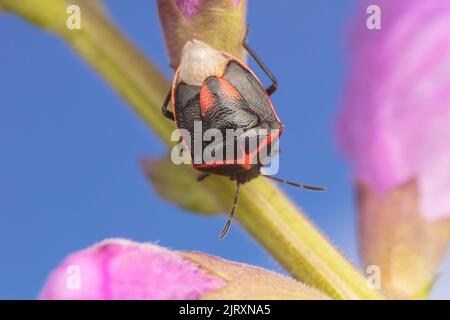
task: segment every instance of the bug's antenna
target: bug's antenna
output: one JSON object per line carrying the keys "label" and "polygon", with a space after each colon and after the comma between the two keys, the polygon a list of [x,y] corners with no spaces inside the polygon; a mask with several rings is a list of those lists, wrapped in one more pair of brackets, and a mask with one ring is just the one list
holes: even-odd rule
{"label": "bug's antenna", "polygon": [[326,191],[326,188],[318,186],[308,185],[296,182],[286,180],[271,176],[265,175],[263,176],[281,183],[291,185],[291,186],[303,188],[308,190],[317,191]]}
{"label": "bug's antenna", "polygon": [[222,240],[225,237],[229,230],[234,219],[236,211],[239,193],[240,188],[240,184],[241,183],[237,182],[236,189],[234,197],[233,205],[228,217],[227,221],[220,235],[220,239]]}

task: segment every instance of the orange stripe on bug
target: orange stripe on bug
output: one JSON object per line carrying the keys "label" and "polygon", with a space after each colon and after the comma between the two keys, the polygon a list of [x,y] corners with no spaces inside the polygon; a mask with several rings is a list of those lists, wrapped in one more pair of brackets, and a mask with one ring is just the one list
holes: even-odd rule
{"label": "orange stripe on bug", "polygon": [[226,97],[232,100],[241,100],[242,98],[241,94],[237,91],[237,90],[230,82],[225,79],[221,77],[217,78],[219,84],[220,90]]}
{"label": "orange stripe on bug", "polygon": [[200,103],[201,111],[202,115],[205,115],[212,106],[214,105],[215,101],[215,97],[213,93],[211,92],[206,83],[203,83],[203,84],[200,91]]}

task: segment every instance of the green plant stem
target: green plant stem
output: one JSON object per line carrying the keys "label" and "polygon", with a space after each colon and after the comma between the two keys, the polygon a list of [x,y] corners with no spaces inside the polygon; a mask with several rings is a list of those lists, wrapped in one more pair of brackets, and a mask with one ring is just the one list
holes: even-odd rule
{"label": "green plant stem", "polygon": [[[313,225],[299,209],[271,182],[258,178],[242,187],[239,205],[238,220],[295,278],[320,290],[337,299],[383,299],[379,292],[368,288],[366,280],[354,266],[339,252],[331,244]],[[61,0],[0,0],[0,4],[8,11],[12,12],[37,25],[60,35],[120,93],[123,98],[135,109],[162,140],[169,144],[174,125],[161,116],[160,107],[168,88],[168,82],[156,68],[134,47],[96,6],[87,5],[88,1],[77,0],[82,7],[82,30],[68,30],[65,26],[67,1]],[[218,177],[212,177],[204,181],[210,188],[210,195],[222,203],[224,208],[228,208],[236,185],[225,179]],[[186,167],[185,174],[192,175],[192,170]]]}

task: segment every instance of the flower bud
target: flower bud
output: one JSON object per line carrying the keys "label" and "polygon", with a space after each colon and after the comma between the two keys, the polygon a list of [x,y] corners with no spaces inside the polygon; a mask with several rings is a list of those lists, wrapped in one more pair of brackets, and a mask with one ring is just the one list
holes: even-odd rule
{"label": "flower bud", "polygon": [[[404,298],[416,296],[431,286],[447,246],[450,231],[447,219],[450,215],[450,90],[450,0],[434,1],[412,0],[379,0],[375,1],[363,1],[351,30],[350,62],[351,66],[342,108],[338,121],[338,136],[344,151],[352,163],[357,183],[362,256],[366,265],[373,264],[379,265],[384,276],[384,288],[391,296]],[[372,19],[365,9],[379,7],[380,29],[367,28],[366,19]]]}
{"label": "flower bud", "polygon": [[200,253],[170,251],[158,246],[146,243],[142,244],[122,239],[111,239],[70,255],[52,272],[40,295],[40,299],[188,299],[328,299],[325,295],[293,280],[263,269],[223,260],[219,258]]}
{"label": "flower bud", "polygon": [[246,20],[246,12],[247,0],[158,0],[158,8],[160,17],[169,54],[171,66],[175,68],[179,65],[182,48],[187,41],[195,39],[200,40],[215,48],[215,49],[225,51],[243,59],[243,52],[242,43],[247,29]]}

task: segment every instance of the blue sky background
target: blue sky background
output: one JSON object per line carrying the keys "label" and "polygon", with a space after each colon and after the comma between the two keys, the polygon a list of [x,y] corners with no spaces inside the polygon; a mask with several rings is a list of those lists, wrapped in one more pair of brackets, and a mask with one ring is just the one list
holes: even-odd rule
{"label": "blue sky background", "polygon": [[[95,72],[58,38],[34,27],[13,16],[0,14],[0,298],[35,298],[49,273],[67,254],[109,237],[124,237],[139,241],[151,241],[170,248],[202,251],[233,260],[250,263],[277,271],[283,269],[236,223],[224,242],[217,237],[225,220],[224,216],[210,218],[185,212],[157,197],[140,170],[139,159],[145,156],[156,157],[166,150],[141,120]],[[345,74],[344,37],[345,26],[357,1],[351,0],[324,0],[278,1],[259,0],[249,2],[248,20],[252,27],[249,42],[278,77],[281,86],[272,100],[286,126],[281,143],[282,152],[279,176],[326,186],[330,189],[322,195],[282,186],[295,202],[306,210],[311,218],[351,260],[357,263],[357,253],[354,203],[349,169],[337,151],[332,130],[333,121],[341,94]],[[154,0],[105,0],[113,18],[124,31],[167,76],[171,77]],[[434,297],[450,298],[450,278],[447,272],[435,291]]]}

